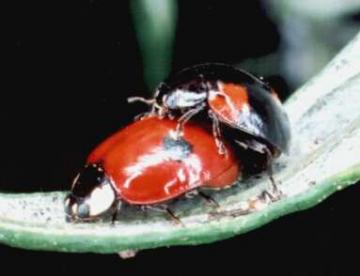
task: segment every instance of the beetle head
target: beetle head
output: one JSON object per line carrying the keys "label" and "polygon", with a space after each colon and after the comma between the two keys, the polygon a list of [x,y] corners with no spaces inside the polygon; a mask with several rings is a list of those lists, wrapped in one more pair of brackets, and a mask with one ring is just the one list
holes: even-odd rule
{"label": "beetle head", "polygon": [[81,172],[75,177],[70,194],[65,198],[65,212],[69,221],[78,221],[93,220],[101,215],[106,213],[112,209],[116,201],[116,192],[109,178],[105,174],[103,168],[98,164],[90,164],[85,166]]}

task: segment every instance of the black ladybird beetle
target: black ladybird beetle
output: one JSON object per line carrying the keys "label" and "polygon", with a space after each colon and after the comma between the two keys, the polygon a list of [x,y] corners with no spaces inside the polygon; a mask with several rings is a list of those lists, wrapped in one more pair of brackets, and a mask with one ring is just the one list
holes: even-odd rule
{"label": "black ladybird beetle", "polygon": [[268,162],[273,158],[288,150],[290,138],[290,131],[288,118],[276,94],[267,83],[247,72],[228,65],[216,63],[207,63],[189,67],[171,76],[158,86],[153,99],[145,99],[138,97],[129,98],[129,102],[141,101],[151,105],[151,110],[143,117],[152,116],[177,118],[178,124],[177,129],[180,135],[185,123],[195,115],[205,114],[212,120],[214,137],[220,154],[226,153],[220,134],[232,133],[226,136],[243,149],[252,150],[266,156]]}

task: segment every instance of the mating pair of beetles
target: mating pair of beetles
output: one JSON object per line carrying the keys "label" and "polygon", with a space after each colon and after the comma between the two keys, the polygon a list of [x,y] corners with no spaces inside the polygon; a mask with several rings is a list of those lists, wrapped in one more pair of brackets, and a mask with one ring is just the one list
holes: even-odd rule
{"label": "mating pair of beetles", "polygon": [[[136,97],[130,98],[128,102],[141,101],[150,105],[150,111],[142,115],[133,123],[109,137],[96,148],[89,156],[84,167],[74,179],[70,193],[65,200],[65,211],[68,221],[92,221],[111,214],[115,219],[123,204],[143,206],[156,206],[200,188],[220,189],[228,187],[235,183],[240,177],[258,173],[265,170],[271,171],[271,161],[289,148],[290,132],[288,119],[275,92],[262,80],[244,71],[225,64],[209,63],[189,67],[171,76],[157,87],[153,100]],[[204,193],[200,192],[202,196],[209,200]]]}

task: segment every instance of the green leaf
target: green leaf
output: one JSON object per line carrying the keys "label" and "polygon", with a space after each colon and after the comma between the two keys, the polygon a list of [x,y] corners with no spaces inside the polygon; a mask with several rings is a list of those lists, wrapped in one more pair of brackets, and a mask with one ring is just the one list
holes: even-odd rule
{"label": "green leaf", "polygon": [[293,140],[290,155],[281,157],[275,164],[275,178],[285,196],[274,203],[261,196],[263,191],[269,187],[269,181],[267,177],[242,181],[232,188],[211,194],[222,206],[216,213],[199,198],[183,199],[173,203],[171,207],[180,218],[184,225],[176,225],[163,214],[153,211],[141,212],[133,208],[128,209],[113,226],[108,222],[86,223],[66,223],[63,209],[64,192],[25,194],[0,194],[0,241],[9,245],[29,249],[77,252],[113,253],[128,250],[138,250],[163,246],[182,245],[192,245],[211,242],[231,237],[251,230],[267,223],[281,216],[316,205],[333,193],[357,182],[360,178],[360,148],[358,144],[360,137],[360,109],[357,105],[360,101],[360,33],[320,74],[311,80],[291,97],[285,106],[292,124]]}
{"label": "green leaf", "polygon": [[149,88],[152,89],[161,81],[166,77],[170,70],[171,66],[173,47],[177,17],[177,4],[176,0],[134,0],[129,3],[131,3],[131,7],[134,25],[139,43],[143,60],[144,77]]}

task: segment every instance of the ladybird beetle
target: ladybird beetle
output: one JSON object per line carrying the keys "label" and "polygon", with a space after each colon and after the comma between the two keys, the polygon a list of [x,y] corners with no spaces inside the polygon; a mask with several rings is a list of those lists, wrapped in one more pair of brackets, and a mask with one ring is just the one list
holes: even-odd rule
{"label": "ladybird beetle", "polygon": [[90,154],[84,167],[74,179],[71,191],[65,200],[65,211],[69,221],[82,221],[93,220],[106,214],[113,214],[118,211],[123,203],[141,206],[159,204],[178,197],[199,187],[214,188],[224,188],[234,183],[241,173],[241,165],[229,144],[224,144],[228,155],[218,155],[217,148],[211,132],[211,128],[197,124],[189,123],[184,130],[183,134],[180,138],[176,132],[177,122],[173,120],[150,117],[133,123],[111,136],[102,143]]}
{"label": "ladybird beetle", "polygon": [[[238,146],[266,154],[269,160],[288,150],[290,138],[289,121],[276,94],[267,83],[249,73],[225,64],[213,63],[207,63],[193,66],[185,69],[171,76],[157,87],[154,98],[149,100],[138,97],[129,98],[129,102],[142,101],[152,106],[151,110],[145,117],[152,116],[178,118],[177,132],[181,133],[184,125],[189,119],[196,115],[204,114],[213,121],[213,132],[220,154],[225,153],[221,136],[230,129],[231,135],[229,136]],[[244,135],[253,139],[241,139]]]}

